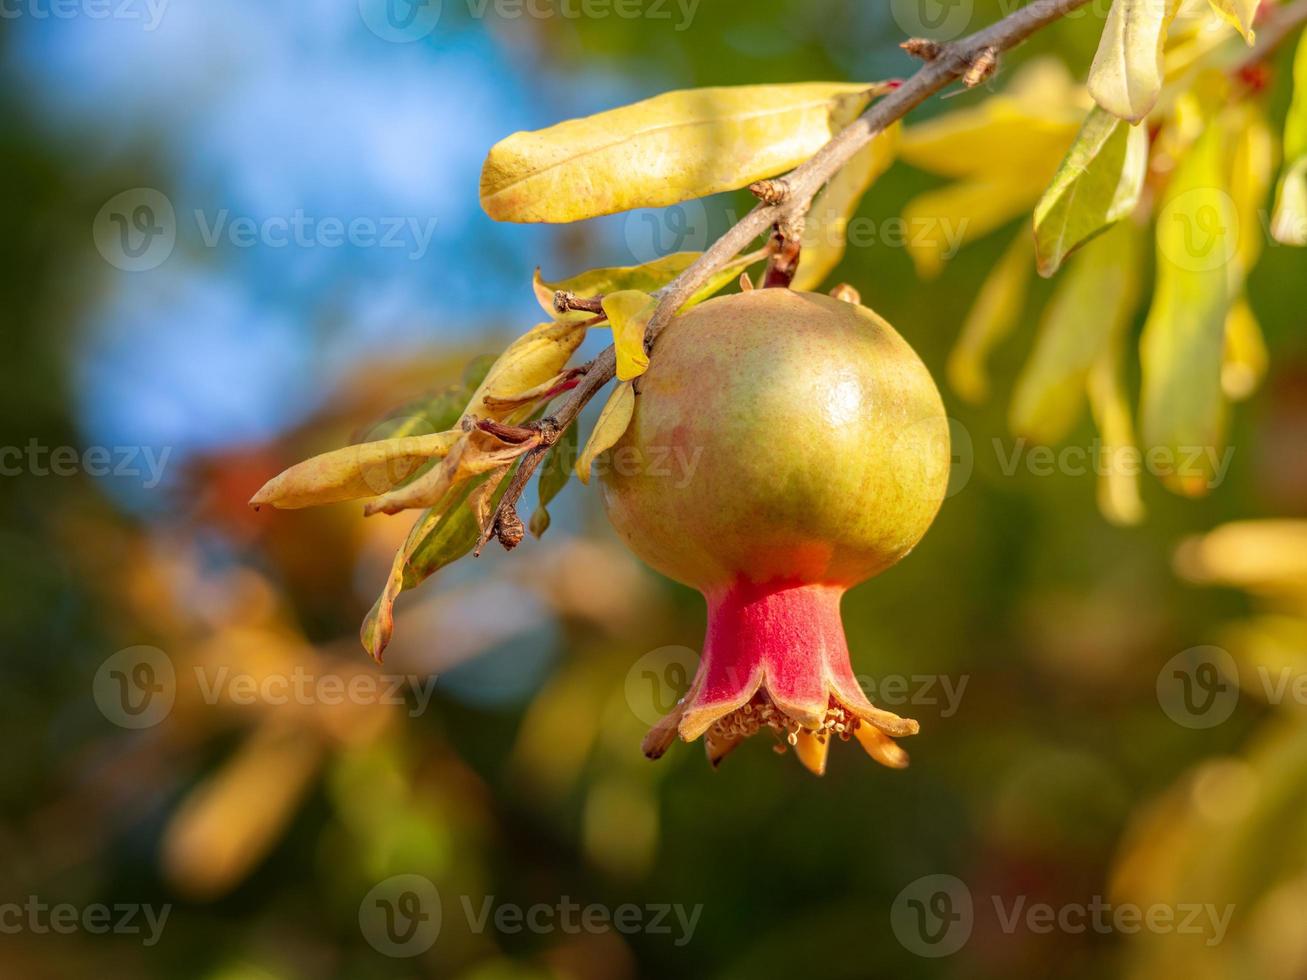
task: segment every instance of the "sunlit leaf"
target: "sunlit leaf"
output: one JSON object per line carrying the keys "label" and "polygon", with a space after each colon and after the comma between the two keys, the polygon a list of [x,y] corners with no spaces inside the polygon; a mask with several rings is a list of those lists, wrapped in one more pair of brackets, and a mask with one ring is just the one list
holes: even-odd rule
{"label": "sunlit leaf", "polygon": [[537,537],[542,536],[550,525],[550,516],[547,509],[549,504],[566,485],[573,473],[578,449],[578,425],[574,423],[567,427],[546,455],[539,469],[538,487],[539,503],[529,522],[529,530]]}
{"label": "sunlit leaf", "polygon": [[1224,19],[1237,29],[1242,34],[1249,45],[1254,44],[1256,39],[1253,24],[1261,0],[1210,0],[1212,8]]}
{"label": "sunlit leaf", "polygon": [[407,509],[438,508],[451,492],[472,478],[497,469],[514,461],[538,444],[538,434],[521,441],[508,441],[490,432],[475,428],[461,436],[441,462],[404,486],[375,498],[366,505],[364,511],[368,516],[379,513],[394,514]]}
{"label": "sunlit leaf", "polygon": [[585,329],[574,323],[547,322],[540,324],[514,341],[496,361],[474,393],[462,418],[493,419],[497,421],[517,421],[530,415],[531,406],[515,408],[504,414],[493,409],[494,399],[507,400],[543,385],[560,373],[585,336]]}
{"label": "sunlit leaf", "polygon": [[638,208],[664,206],[740,187],[790,169],[807,159],[835,134],[832,115],[851,102],[862,103],[888,89],[884,85],[818,82],[797,84],[708,88],[669,92],[629,106],[570,121],[540,131],[516,133],[492,147],[481,176],[481,202],[488,215],[497,220],[521,222],[566,222]]}
{"label": "sunlit leaf", "polygon": [[1099,105],[1112,114],[1132,122],[1139,122],[1151,111],[1160,94],[1164,77],[1163,54],[1168,29],[1179,7],[1179,0],[1114,0],[1106,21],[1099,48],[1090,71],[1088,83],[1090,92]]}
{"label": "sunlit leaf", "polygon": [[643,374],[649,365],[649,356],[645,349],[645,332],[657,304],[655,299],[647,293],[636,290],[624,290],[607,295],[603,301],[603,308],[613,332],[616,355],[616,374],[619,381],[629,381]]}
{"label": "sunlit leaf", "polygon": [[264,485],[249,502],[254,506],[270,505],[280,509],[294,509],[368,497],[388,492],[401,485],[428,461],[445,457],[463,435],[454,430],[419,436],[408,436],[352,445],[320,455],[290,467]]}
{"label": "sunlit leaf", "polygon": [[1053,181],[1035,209],[1034,220],[1038,266],[1041,276],[1051,276],[1070,252],[1133,210],[1142,191],[1148,157],[1148,135],[1142,127],[1133,127],[1097,106],[1091,113]]}
{"label": "sunlit leaf", "polygon": [[994,347],[1011,332],[1022,312],[1033,271],[1031,260],[1034,242],[1024,227],[990,273],[980,290],[948,359],[946,370],[950,384],[967,401],[978,404],[987,398],[989,390],[987,359]]}
{"label": "sunlit leaf", "polygon": [[1209,490],[1214,456],[1223,440],[1226,413],[1221,381],[1226,315],[1231,303],[1228,264],[1236,258],[1239,217],[1227,191],[1227,161],[1222,127],[1212,125],[1189,153],[1170,183],[1157,223],[1157,280],[1152,304],[1141,340],[1142,387],[1141,414],[1145,445],[1164,450],[1173,470],[1162,475],[1169,488],[1187,495],[1200,495]]}
{"label": "sunlit leaf", "polygon": [[839,265],[845,253],[847,227],[862,198],[873,183],[890,167],[896,157],[900,134],[900,125],[896,123],[876,137],[853,157],[827,184],[814,200],[808,212],[804,231],[800,265],[791,287],[796,290],[813,290]]}
{"label": "sunlit leaf", "polygon": [[1046,309],[1035,345],[1015,385],[1009,420],[1014,433],[1048,445],[1063,439],[1076,423],[1084,405],[1086,385],[1091,370],[1114,339],[1121,335],[1135,311],[1138,295],[1137,232],[1132,222],[1125,222],[1091,242],[1065,270]]}
{"label": "sunlit leaf", "polygon": [[625,267],[594,269],[552,284],[543,282],[538,268],[533,281],[533,287],[537,300],[544,311],[555,319],[575,321],[590,318],[594,315],[580,310],[561,314],[555,311],[553,303],[555,293],[560,291],[572,293],[581,298],[591,298],[618,291],[635,290],[651,293],[665,285],[689,267],[703,253],[697,252],[680,252],[667,255],[645,264]]}
{"label": "sunlit leaf", "polygon": [[592,467],[598,456],[616,444],[629,426],[635,406],[635,394],[632,382],[624,382],[617,385],[603,408],[594,428],[576,463],[576,473],[583,483],[589,484]]}
{"label": "sunlit leaf", "polygon": [[1229,192],[1239,217],[1239,229],[1235,260],[1230,267],[1232,294],[1241,291],[1245,279],[1259,260],[1262,252],[1266,203],[1273,179],[1277,150],[1275,137],[1260,104],[1249,102],[1231,108],[1221,116],[1220,122],[1226,129],[1230,158],[1230,175]]}
{"label": "sunlit leaf", "polygon": [[1256,390],[1267,370],[1269,359],[1262,331],[1246,297],[1241,297],[1229,310],[1226,320],[1224,354],[1221,374],[1222,388],[1227,397],[1233,401],[1245,400]]}

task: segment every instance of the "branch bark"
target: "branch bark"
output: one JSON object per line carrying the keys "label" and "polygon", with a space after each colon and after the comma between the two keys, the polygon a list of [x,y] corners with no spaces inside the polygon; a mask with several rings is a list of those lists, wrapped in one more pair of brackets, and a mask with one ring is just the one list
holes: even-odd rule
{"label": "branch bark", "polygon": [[[1034,0],[991,26],[964,38],[931,50],[934,55],[897,89],[875,101],[860,117],[832,138],[820,151],[776,184],[784,187],[784,193],[761,201],[674,280],[657,292],[659,304],[646,330],[647,348],[694,293],[754,240],[779,223],[800,222],[818,191],[872,139],[949,84],[972,75],[980,65],[1013,48],[1044,27],[1087,4],[1090,0]],[[615,350],[610,345],[589,364],[581,382],[552,418],[560,432],[573,423],[590,399],[615,376]],[[516,521],[516,504],[545,452],[543,447],[525,454],[499,506],[486,538]]]}

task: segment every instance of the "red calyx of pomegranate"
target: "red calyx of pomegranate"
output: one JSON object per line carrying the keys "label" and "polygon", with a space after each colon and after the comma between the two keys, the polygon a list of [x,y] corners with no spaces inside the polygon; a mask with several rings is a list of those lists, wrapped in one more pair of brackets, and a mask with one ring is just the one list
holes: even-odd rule
{"label": "red calyx of pomegranate", "polygon": [[[702,736],[714,766],[749,735],[769,730],[812,771],[824,773],[830,740],[855,738],[874,759],[894,768],[907,765],[907,755],[892,739],[917,733],[917,723],[871,705],[852,671],[839,608],[847,588],[886,569],[908,553],[928,528],[944,496],[949,460],[947,424],[937,390],[924,366],[893,328],[864,307],[818,295],[771,288],[710,301],[674,321],[660,337],[640,386],[632,423],[604,471],[605,503],[611,522],[630,547],[654,568],[703,592],[709,607],[708,631],[700,665],[686,697],[646,737],[644,749],[651,758],[661,757],[678,735],[688,742]],[[669,458],[680,461],[679,473],[651,463]]]}

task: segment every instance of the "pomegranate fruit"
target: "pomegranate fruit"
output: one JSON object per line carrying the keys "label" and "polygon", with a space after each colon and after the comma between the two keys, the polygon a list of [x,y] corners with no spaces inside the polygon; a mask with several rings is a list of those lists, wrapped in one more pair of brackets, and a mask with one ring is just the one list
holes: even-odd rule
{"label": "pomegranate fruit", "polygon": [[[839,608],[844,591],[901,560],[925,534],[945,495],[950,454],[943,404],[928,370],[901,336],[872,310],[827,296],[772,287],[708,301],[671,322],[656,341],[649,370],[640,378],[633,419],[603,471],[605,508],[615,529],[636,554],[656,570],[705,594],[709,612],[707,635],[698,669],[687,695],[646,737],[645,754],[657,759],[679,735],[687,742],[703,736],[713,766],[746,737],[769,728],[814,772],[823,773],[830,740],[856,738],[875,760],[898,768],[908,760],[893,738],[917,733],[917,723],[870,704],[852,671]],[[694,461],[672,476],[652,460]]]}

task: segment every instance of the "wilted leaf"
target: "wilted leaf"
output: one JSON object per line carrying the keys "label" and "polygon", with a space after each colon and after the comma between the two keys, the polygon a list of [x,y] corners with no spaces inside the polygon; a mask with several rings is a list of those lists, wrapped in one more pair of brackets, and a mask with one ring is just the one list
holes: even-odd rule
{"label": "wilted leaf", "polygon": [[807,159],[835,133],[831,115],[851,103],[863,103],[888,89],[883,85],[817,82],[798,84],[708,88],[670,92],[632,105],[536,131],[516,133],[492,147],[481,176],[481,202],[488,215],[497,220],[521,222],[568,222],[637,208],[664,206],[740,187],[790,169]]}
{"label": "wilted leaf", "polygon": [[551,524],[547,507],[568,482],[571,477],[577,456],[578,440],[578,425],[574,423],[567,427],[549,451],[540,467],[538,482],[539,505],[529,521],[529,529],[537,538],[542,536]]}
{"label": "wilted leaf", "polygon": [[896,123],[877,136],[851,159],[827,184],[814,200],[807,214],[799,269],[791,285],[791,289],[803,291],[815,289],[839,264],[845,254],[847,225],[870,186],[893,164],[901,134],[900,124]]}
{"label": "wilted leaf", "polygon": [[353,445],[320,455],[290,467],[264,485],[249,502],[255,507],[268,504],[280,509],[294,509],[373,496],[391,491],[417,472],[428,461],[446,456],[460,438],[461,432],[449,431],[420,436],[407,436]]}
{"label": "wilted leaf", "polygon": [[949,356],[946,369],[951,386],[967,401],[978,404],[988,396],[989,382],[986,362],[990,352],[1014,327],[1023,309],[1033,269],[1030,259],[1033,248],[1032,237],[1023,228],[986,279],[967,317],[958,339]]}
{"label": "wilted leaf", "polygon": [[1091,112],[1065,160],[1035,210],[1034,219],[1037,260],[1040,274],[1046,277],[1053,275],[1069,253],[1134,209],[1142,189],[1148,163],[1148,136],[1143,127],[1133,127],[1096,106]]}
{"label": "wilted leaf", "polygon": [[538,433],[520,441],[508,441],[493,433],[475,427],[459,439],[441,462],[407,485],[378,497],[367,504],[364,511],[369,516],[379,513],[394,514],[406,509],[437,508],[448,498],[449,493],[472,478],[509,464],[538,444]]}
{"label": "wilted leaf", "polygon": [[1254,45],[1256,37],[1253,25],[1261,0],[1210,0],[1212,8],[1224,19],[1237,29],[1242,34],[1249,45]]}
{"label": "wilted leaf", "polygon": [[657,304],[656,300],[648,294],[637,290],[624,290],[607,295],[603,301],[603,308],[613,332],[616,355],[616,376],[621,381],[629,381],[643,374],[649,365],[649,357],[644,347],[645,332]]}
{"label": "wilted leaf", "polygon": [[1044,444],[1052,444],[1063,438],[1075,424],[1083,406],[1090,371],[1116,337],[1122,334],[1135,310],[1138,296],[1137,229],[1127,221],[1091,242],[1065,270],[1046,309],[1035,345],[1016,383],[1009,418],[1014,433]]}
{"label": "wilted leaf", "polygon": [[[489,478],[483,475],[456,488],[440,506],[426,511],[419,516],[396,555],[384,590],[366,617],[360,632],[361,641],[375,661],[380,662],[393,634],[395,601],[402,592],[415,588],[431,575],[472,551],[481,537],[475,513],[468,504],[472,493]],[[492,509],[497,507],[509,483],[506,476],[500,480],[499,486],[487,505]]]}
{"label": "wilted leaf", "polygon": [[1222,389],[1229,400],[1238,401],[1248,398],[1256,389],[1267,371],[1269,358],[1260,326],[1245,296],[1241,297],[1230,309],[1226,318],[1224,352],[1221,375]]}
{"label": "wilted leaf", "polygon": [[576,473],[583,483],[588,484],[593,464],[598,456],[613,446],[622,437],[630,423],[635,405],[635,392],[631,382],[622,382],[616,386],[604,407],[589,438],[576,463]]}
{"label": "wilted leaf", "polygon": [[1209,489],[1214,454],[1223,441],[1225,406],[1221,385],[1225,322],[1231,299],[1227,264],[1235,259],[1239,217],[1226,190],[1227,174],[1223,129],[1212,124],[1190,152],[1173,178],[1157,220],[1157,284],[1141,342],[1142,386],[1141,411],[1145,445],[1166,449],[1176,471],[1163,475],[1166,485],[1185,495],[1201,495]]}
{"label": "wilted leaf", "polygon": [[476,418],[504,421],[518,421],[530,414],[530,407],[516,407],[506,415],[496,412],[493,406],[496,400],[504,401],[541,386],[560,373],[585,336],[586,329],[574,323],[547,322],[540,324],[513,342],[497,360],[473,395],[463,416],[464,421]]}
{"label": "wilted leaf", "polygon": [[1089,91],[1099,105],[1112,114],[1132,122],[1139,122],[1152,110],[1160,94],[1164,77],[1163,56],[1168,29],[1180,5],[1180,0],[1114,0],[1108,15],[1099,47],[1089,74]]}
{"label": "wilted leaf", "polygon": [[641,265],[591,270],[555,283],[544,283],[537,268],[533,282],[533,287],[537,300],[546,313],[558,320],[576,321],[591,318],[592,314],[581,310],[562,314],[556,312],[553,304],[554,294],[559,291],[570,292],[581,298],[590,298],[625,290],[638,290],[649,293],[654,292],[675,278],[700,257],[701,252],[676,252]]}

